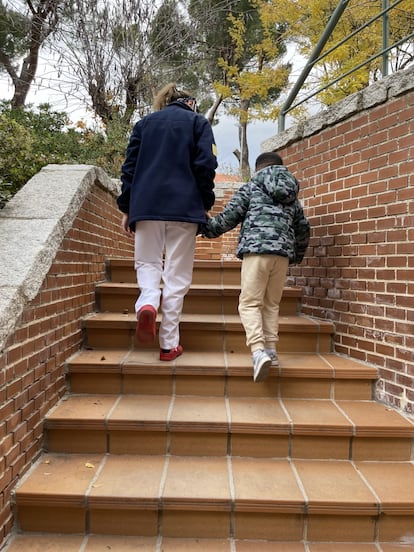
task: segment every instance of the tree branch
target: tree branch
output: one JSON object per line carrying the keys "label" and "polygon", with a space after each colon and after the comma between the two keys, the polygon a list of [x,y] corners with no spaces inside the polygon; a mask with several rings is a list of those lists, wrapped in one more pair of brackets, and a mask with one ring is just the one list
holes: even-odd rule
{"label": "tree branch", "polygon": [[9,57],[4,54],[4,53],[0,51],[0,63],[5,69],[9,75],[12,80],[14,85],[15,85],[18,80],[18,76],[16,71]]}

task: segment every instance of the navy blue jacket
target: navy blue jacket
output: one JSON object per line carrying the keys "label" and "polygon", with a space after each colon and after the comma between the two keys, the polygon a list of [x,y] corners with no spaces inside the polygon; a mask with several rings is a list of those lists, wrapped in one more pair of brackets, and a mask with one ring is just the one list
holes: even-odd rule
{"label": "navy blue jacket", "polygon": [[211,126],[205,117],[192,111],[187,105],[177,102],[173,102],[161,110],[147,115],[135,125],[128,146],[121,176],[122,185],[121,194],[117,199],[118,208],[129,215],[129,225],[134,231],[136,222],[142,220],[162,220],[201,223],[206,221],[205,212],[213,206],[215,200],[214,189],[215,170],[217,166],[215,142]]}

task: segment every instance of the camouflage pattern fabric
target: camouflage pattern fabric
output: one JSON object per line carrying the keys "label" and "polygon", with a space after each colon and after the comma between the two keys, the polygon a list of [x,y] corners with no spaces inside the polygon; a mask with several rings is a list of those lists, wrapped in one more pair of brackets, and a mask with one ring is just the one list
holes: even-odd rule
{"label": "camouflage pattern fabric", "polygon": [[291,263],[300,263],[307,249],[310,233],[310,226],[297,197],[299,190],[299,183],[286,167],[279,165],[272,165],[257,172],[249,182],[242,185],[229,201],[221,213],[210,219],[201,229],[201,234],[209,238],[215,238],[241,224],[237,253],[238,258],[243,258],[243,254],[274,254],[288,257]]}

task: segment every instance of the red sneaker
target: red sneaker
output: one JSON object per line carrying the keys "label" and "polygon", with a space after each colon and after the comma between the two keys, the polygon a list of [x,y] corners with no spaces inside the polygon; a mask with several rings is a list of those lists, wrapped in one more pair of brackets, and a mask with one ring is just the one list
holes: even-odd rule
{"label": "red sneaker", "polygon": [[175,359],[183,353],[183,346],[179,345],[175,348],[174,348],[167,352],[162,352],[164,351],[160,350],[160,360],[163,361],[171,361]]}
{"label": "red sneaker", "polygon": [[151,305],[145,305],[140,308],[137,314],[137,322],[136,331],[135,335],[137,340],[142,343],[153,343],[155,339],[156,331],[156,318],[157,312],[155,308]]}

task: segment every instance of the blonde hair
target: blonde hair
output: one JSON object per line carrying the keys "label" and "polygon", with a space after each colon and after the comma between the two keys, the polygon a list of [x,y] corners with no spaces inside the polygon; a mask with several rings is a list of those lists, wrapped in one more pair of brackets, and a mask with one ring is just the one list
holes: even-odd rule
{"label": "blonde hair", "polygon": [[172,102],[180,98],[190,98],[192,97],[190,93],[184,90],[178,90],[176,83],[169,83],[162,88],[156,95],[154,99],[153,106],[154,111],[158,111],[162,109],[167,105]]}

